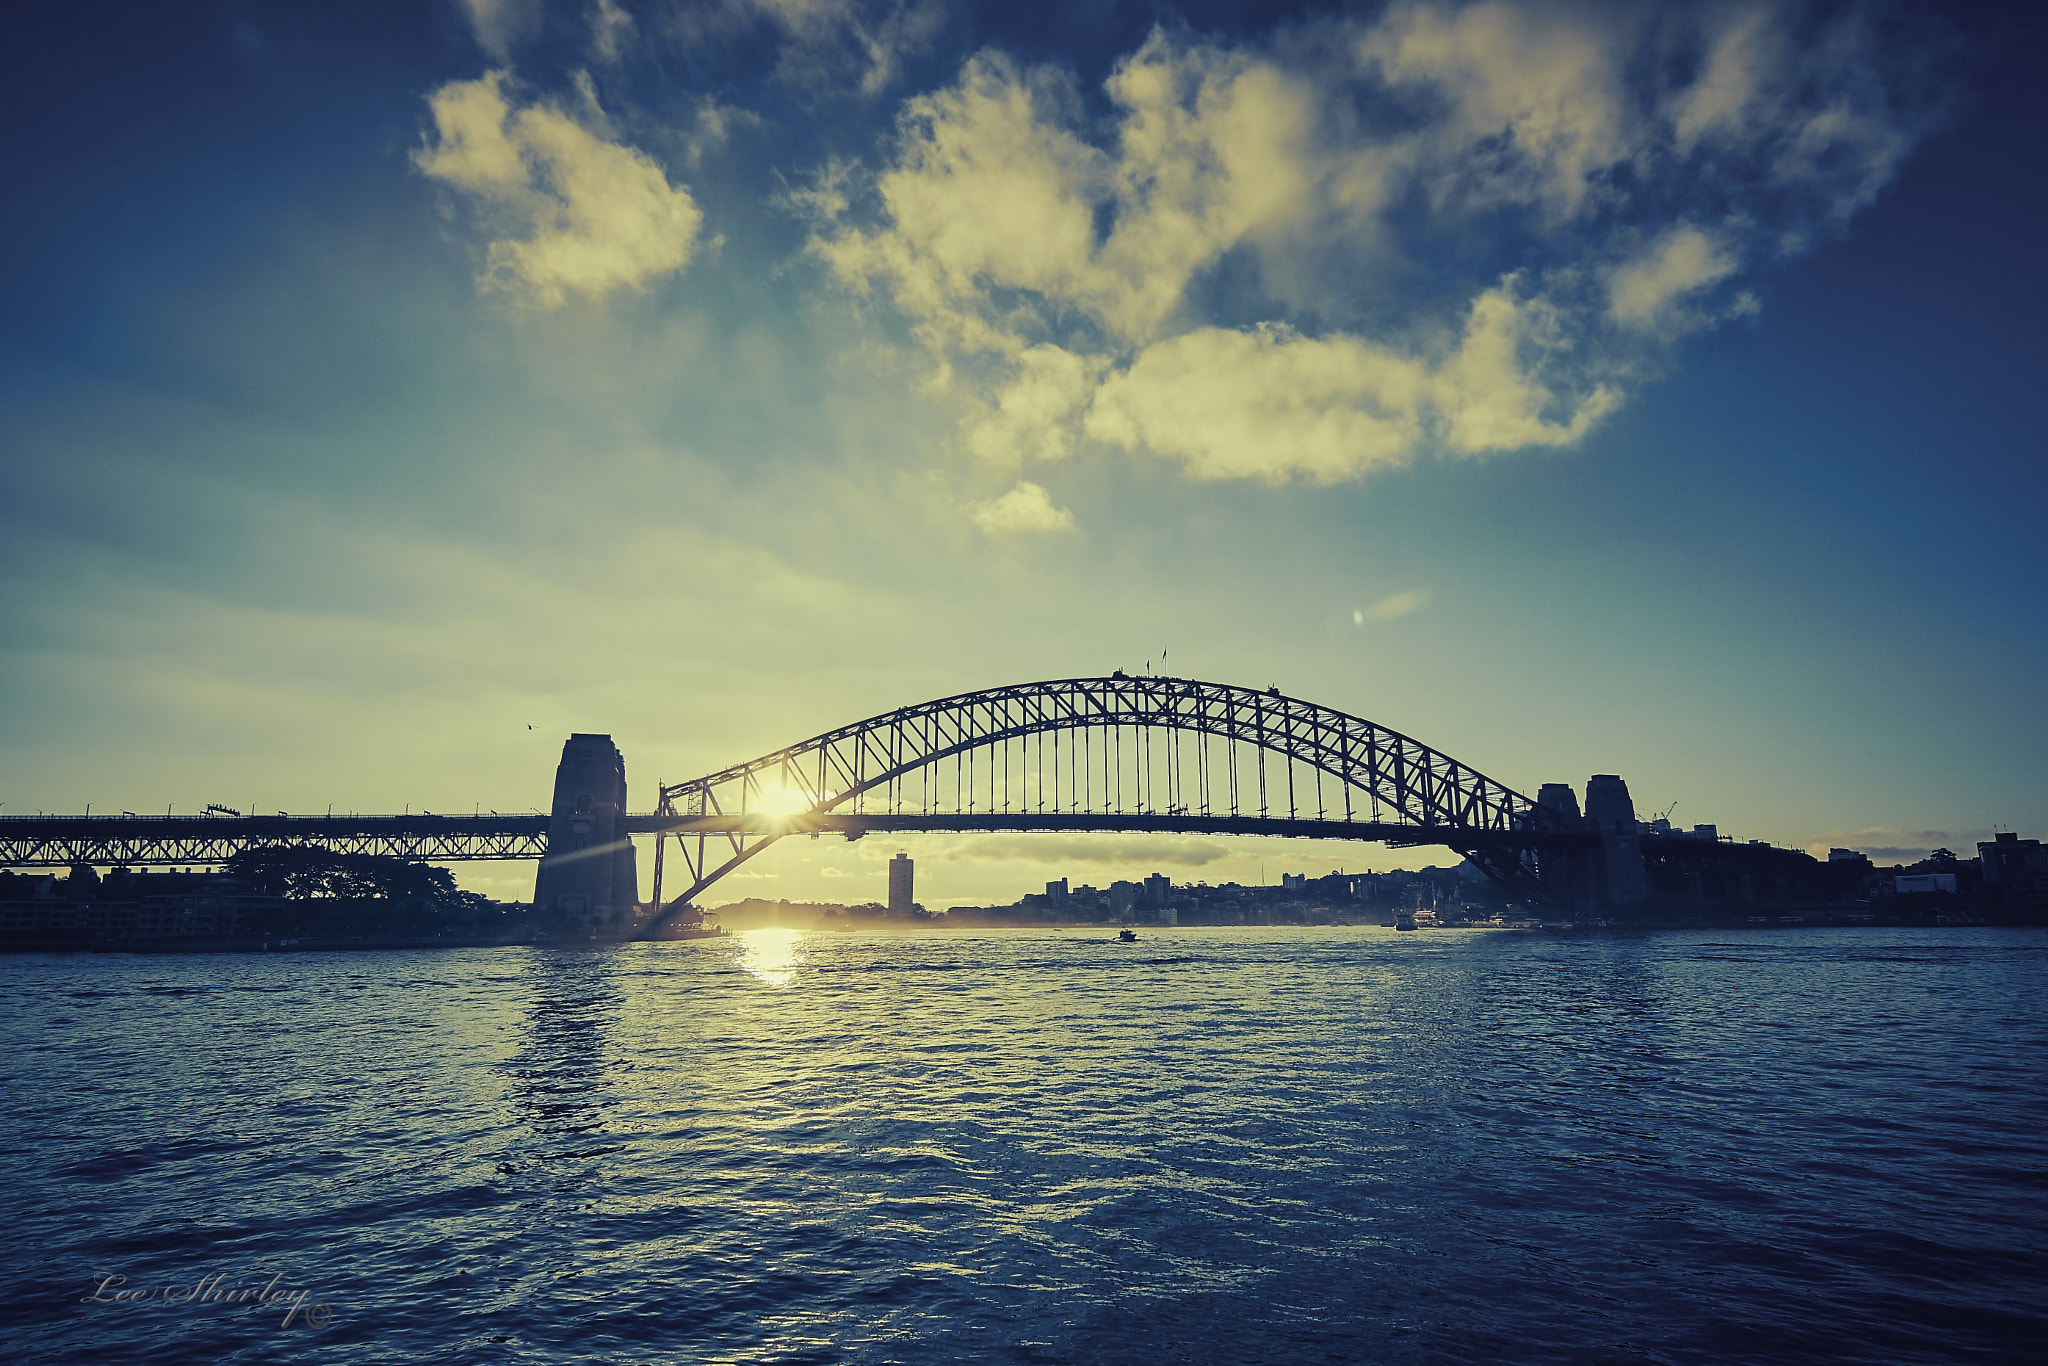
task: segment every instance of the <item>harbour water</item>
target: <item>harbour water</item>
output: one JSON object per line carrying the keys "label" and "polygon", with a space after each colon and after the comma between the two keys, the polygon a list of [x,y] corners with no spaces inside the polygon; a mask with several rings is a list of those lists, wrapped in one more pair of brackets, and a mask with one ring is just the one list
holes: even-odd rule
{"label": "harbour water", "polygon": [[23,954],[1,959],[4,1337],[11,1362],[1414,1362],[1933,1363],[2043,1360],[2048,1336],[2048,931],[1969,928],[1579,935],[1331,929],[1149,929],[1132,945],[1104,930],[825,934],[761,931],[724,941],[600,948],[167,956]]}

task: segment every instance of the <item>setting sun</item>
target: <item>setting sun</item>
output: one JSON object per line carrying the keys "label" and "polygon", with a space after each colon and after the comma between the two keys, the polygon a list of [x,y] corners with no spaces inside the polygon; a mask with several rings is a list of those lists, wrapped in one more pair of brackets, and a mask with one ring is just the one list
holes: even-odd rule
{"label": "setting sun", "polygon": [[777,818],[791,816],[810,810],[816,805],[810,793],[800,788],[779,786],[762,789],[754,808]]}

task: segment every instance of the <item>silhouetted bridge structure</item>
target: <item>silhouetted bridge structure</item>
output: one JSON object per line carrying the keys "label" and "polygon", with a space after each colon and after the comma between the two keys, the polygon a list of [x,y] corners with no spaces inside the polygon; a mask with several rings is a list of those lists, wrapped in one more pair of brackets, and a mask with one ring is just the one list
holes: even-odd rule
{"label": "silhouetted bridge structure", "polygon": [[[1449,847],[1522,897],[1554,899],[1565,882],[1587,884],[1594,844],[1632,843],[1634,821],[1594,820],[1592,788],[1585,818],[1570,787],[1553,783],[1534,800],[1433,748],[1368,720],[1271,690],[1119,672],[1108,677],[1055,680],[955,695],[869,718],[688,782],[662,786],[654,813],[627,814],[623,760],[605,735],[571,736],[559,772],[550,815],[0,817],[0,867],[217,865],[240,849],[283,844],[440,862],[540,859],[536,902],[586,911],[629,904],[638,896],[631,837],[654,836],[656,921],[685,912],[706,889],[785,836],[926,831],[1112,831],[1303,837]],[[670,839],[676,841],[685,887],[666,904],[662,893]]]}
{"label": "silhouetted bridge structure", "polygon": [[340,853],[383,855],[428,862],[542,859],[547,854],[549,818],[545,815],[141,816],[126,814],[115,816],[0,816],[0,867],[67,867],[73,865],[159,867],[218,865],[245,848],[275,845],[317,847]]}

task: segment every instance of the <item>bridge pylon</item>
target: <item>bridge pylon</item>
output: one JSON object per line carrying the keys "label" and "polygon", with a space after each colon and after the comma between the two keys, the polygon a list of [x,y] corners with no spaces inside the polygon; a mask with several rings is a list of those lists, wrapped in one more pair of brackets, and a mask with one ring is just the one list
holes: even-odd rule
{"label": "bridge pylon", "polygon": [[574,733],[566,740],[555,782],[546,856],[540,861],[533,900],[537,911],[577,918],[598,928],[628,924],[636,909],[638,888],[636,853],[623,819],[627,809],[627,781],[623,757],[609,735]]}

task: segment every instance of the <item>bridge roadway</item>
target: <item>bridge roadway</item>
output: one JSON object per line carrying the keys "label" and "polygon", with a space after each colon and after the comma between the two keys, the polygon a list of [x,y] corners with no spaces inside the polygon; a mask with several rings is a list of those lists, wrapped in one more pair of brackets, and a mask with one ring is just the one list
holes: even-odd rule
{"label": "bridge roadway", "polygon": [[275,844],[324,848],[339,853],[383,855],[432,862],[537,859],[546,855],[549,817],[542,815],[419,815],[357,816],[0,816],[0,868],[63,867],[73,865],[147,867],[219,865],[244,848]]}
{"label": "bridge roadway", "polygon": [[[0,868],[92,866],[161,867],[217,866],[242,849],[268,845],[310,846],[341,853],[382,855],[431,862],[539,860],[547,855],[549,817],[544,815],[384,815],[380,816],[0,816]],[[718,836],[831,834],[853,839],[876,833],[932,831],[1104,831],[1276,836],[1380,842],[1398,846],[1468,843],[1473,833],[1403,824],[1182,813],[968,812],[926,814],[837,812],[773,816],[763,813],[712,815],[627,814],[618,825],[626,835]]]}

